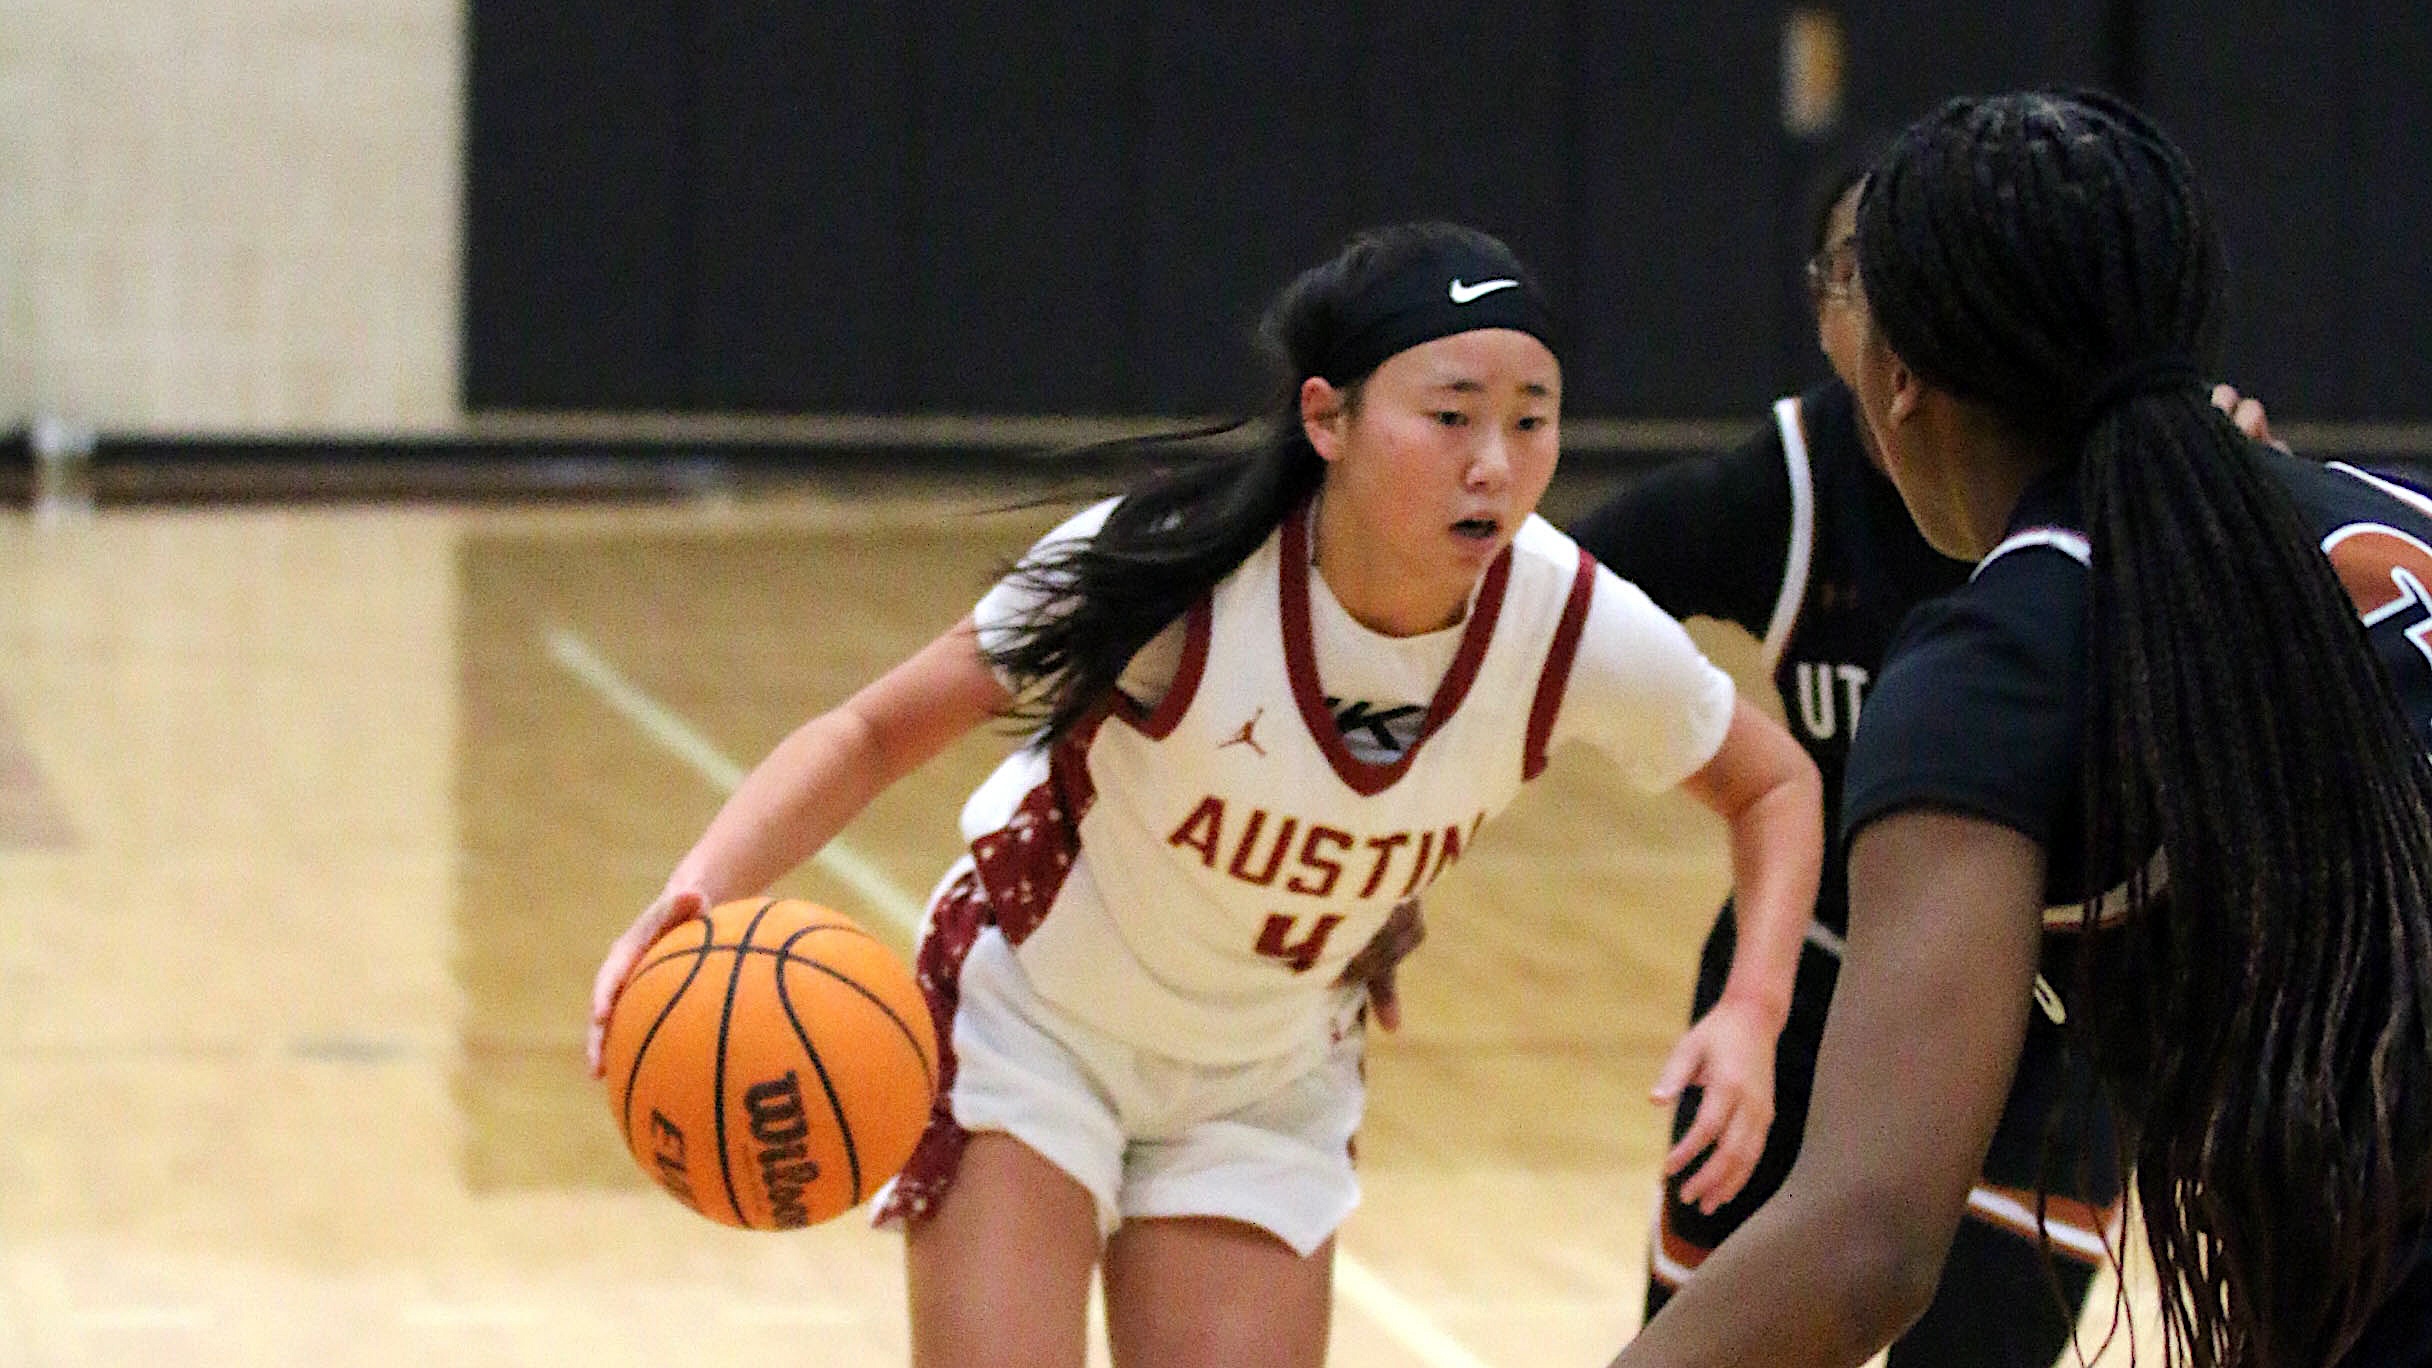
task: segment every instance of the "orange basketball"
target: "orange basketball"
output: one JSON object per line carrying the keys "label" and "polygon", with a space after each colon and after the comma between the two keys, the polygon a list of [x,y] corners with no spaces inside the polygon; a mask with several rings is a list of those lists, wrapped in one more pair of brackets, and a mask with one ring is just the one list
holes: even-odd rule
{"label": "orange basketball", "polygon": [[604,1042],[604,1072],[612,1113],[644,1174],[701,1215],[723,1224],[762,1230],[796,1228],[827,1220],[861,1203],[905,1165],[926,1123],[937,1080],[937,1045],[924,997],[901,958],[840,913],[801,900],[756,898],[727,903],[671,929],[645,952],[610,1016]]}

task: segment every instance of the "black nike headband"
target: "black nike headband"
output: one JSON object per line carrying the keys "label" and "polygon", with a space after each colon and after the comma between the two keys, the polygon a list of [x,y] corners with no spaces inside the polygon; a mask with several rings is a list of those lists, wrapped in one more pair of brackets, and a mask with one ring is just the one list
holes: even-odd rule
{"label": "black nike headband", "polygon": [[1559,353],[1554,324],[1549,307],[1510,259],[1448,245],[1434,248],[1375,281],[1343,305],[1339,337],[1314,372],[1338,386],[1361,379],[1395,354],[1442,337],[1478,329],[1503,328],[1526,332]]}

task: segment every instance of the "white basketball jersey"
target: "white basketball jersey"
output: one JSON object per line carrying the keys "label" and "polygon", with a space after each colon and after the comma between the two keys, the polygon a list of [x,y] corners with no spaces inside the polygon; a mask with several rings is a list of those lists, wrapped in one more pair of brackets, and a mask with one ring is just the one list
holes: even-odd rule
{"label": "white basketball jersey", "polygon": [[[1415,739],[1391,764],[1364,761],[1347,746],[1320,680],[1312,611],[1313,571],[1305,514],[1294,515],[1186,617],[1172,681],[1150,707],[1120,693],[1051,750],[1018,752],[971,798],[962,824],[999,923],[1041,997],[1085,1023],[1161,1055],[1215,1066],[1322,1048],[1348,995],[1328,987],[1400,900],[1422,893],[1471,849],[1482,828],[1545,764],[1599,584],[1627,590],[1548,524],[1534,516],[1483,578]],[[1678,671],[1688,695],[1637,699],[1634,706],[1669,716],[1683,741],[1661,764],[1667,785],[1704,763],[1727,726],[1732,687],[1642,595],[1628,594],[1665,626],[1701,670]]]}

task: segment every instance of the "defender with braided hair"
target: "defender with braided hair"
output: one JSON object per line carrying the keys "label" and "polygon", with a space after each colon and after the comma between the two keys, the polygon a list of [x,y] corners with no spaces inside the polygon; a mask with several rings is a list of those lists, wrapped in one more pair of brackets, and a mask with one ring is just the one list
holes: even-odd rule
{"label": "defender with braided hair", "polygon": [[[1791,732],[1816,762],[1825,784],[1826,863],[1787,1021],[1775,1051],[1775,1119],[1753,1178],[1728,1205],[1682,1199],[1695,1155],[1673,1151],[1650,1243],[1646,1316],[1653,1317],[1705,1259],[1779,1189],[1797,1157],[1848,921],[1846,854],[1836,818],[1849,748],[1897,628],[1911,609],[1964,583],[1971,565],[1939,554],[1920,535],[1876,456],[1847,387],[1859,341],[1851,304],[1856,212],[1867,168],[1885,140],[1868,140],[1834,165],[1816,193],[1806,271],[1819,347],[1835,378],[1775,403],[1771,422],[1732,452],[1674,462],[1630,485],[1570,528],[1583,547],[1673,615],[1730,621],[1755,636]],[[1887,1368],[2052,1368],[2071,1340],[2123,1206],[2106,1116],[2070,1110],[2086,1098],[2084,1059],[2067,1048],[2066,1027],[2041,1010],[2032,1017],[2007,1105],[1929,1306],[1888,1350]],[[1702,1015],[1721,995],[1736,944],[1736,911],[1726,899],[1702,950],[1691,1015]],[[1674,1141],[1685,1139],[1702,1098],[1692,1089],[1675,1102]],[[2260,434],[2269,431],[2260,404],[2235,400]]]}
{"label": "defender with braided hair", "polygon": [[2432,759],[2432,500],[2359,470],[2303,462],[2241,435],[2204,392],[2224,309],[2222,251],[2183,154],[2142,114],[2101,94],[2020,93],[1955,101],[1909,129],[1872,169],[1857,220],[1858,403],[1910,514],[1936,549],[1977,563],[1969,584],[1906,622],[1851,750],[1842,815],[1850,843],[1850,933],[1802,1150],[1784,1188],[1720,1249],[1616,1364],[1855,1364],[1887,1342],[1925,1305],[2001,1108],[2042,972],[2114,1104],[2163,1295],[2164,1359],[2201,1368],[2399,1368],[2432,1360]]}

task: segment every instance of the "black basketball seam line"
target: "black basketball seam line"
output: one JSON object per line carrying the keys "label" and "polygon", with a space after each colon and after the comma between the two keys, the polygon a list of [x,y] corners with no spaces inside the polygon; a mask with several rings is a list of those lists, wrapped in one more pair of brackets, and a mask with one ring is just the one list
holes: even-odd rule
{"label": "black basketball seam line", "polygon": [[[778,954],[783,952],[771,946],[747,946],[739,944],[712,943],[672,950],[654,959],[643,962],[632,973],[637,977],[644,971],[686,956],[700,956],[719,951],[732,951],[765,954]],[[858,927],[835,924],[820,924],[797,931],[796,936],[823,931],[849,932],[893,951],[885,942]]]}
{"label": "black basketball seam line", "polygon": [[[858,1205],[863,1198],[861,1169],[856,1141],[851,1123],[844,1113],[840,1099],[822,1059],[795,1011],[782,967],[783,963],[797,958],[788,953],[793,943],[803,933],[799,932],[781,945],[779,963],[773,971],[781,1007],[809,1062],[816,1073],[829,1104],[845,1152],[852,1189],[852,1205]],[[802,960],[798,962],[815,964],[815,961]]]}
{"label": "black basketball seam line", "polygon": [[689,951],[672,953],[637,967],[628,978],[620,994],[631,991],[634,985],[641,983],[652,971],[675,964],[680,960],[689,959],[694,961],[694,967],[687,972],[697,972],[698,964],[707,959],[707,955]]}
{"label": "black basketball seam line", "polygon": [[[638,1076],[650,1045],[706,963],[706,955],[696,958],[684,981],[674,989],[638,1045],[629,1068],[620,1108],[621,1125],[630,1149],[633,1143],[630,1126],[632,1104]],[[643,971],[638,970],[626,980],[627,991]]]}
{"label": "black basketball seam line", "polygon": [[850,988],[883,1013],[894,1024],[919,1063],[933,1099],[937,1086],[936,1076],[927,1056],[920,1048],[917,1035],[912,1032],[902,1017],[886,1002],[849,975],[821,961],[804,956],[787,956],[790,960],[818,970]]}
{"label": "black basketball seam line", "polygon": [[712,1098],[714,1124],[719,1153],[722,1181],[738,1223],[748,1227],[750,1223],[742,1211],[726,1136],[727,1127],[724,1103],[727,1067],[727,1052],[733,1012],[746,959],[743,951],[749,948],[751,938],[761,921],[779,900],[770,897],[756,910],[735,947],[734,964],[720,1018],[717,1036]]}
{"label": "black basketball seam line", "polygon": [[[695,957],[697,973],[698,962],[714,951],[764,955],[816,969],[850,988],[889,1018],[912,1051],[932,1094],[937,1086],[936,1074],[927,1052],[921,1048],[917,1036],[892,1006],[852,976],[821,961],[793,950],[796,941],[816,931],[847,928],[816,926],[798,930],[781,946],[706,945],[701,947],[672,951],[636,970],[635,979],[650,970],[686,957]],[[863,935],[883,947],[884,943]]]}

